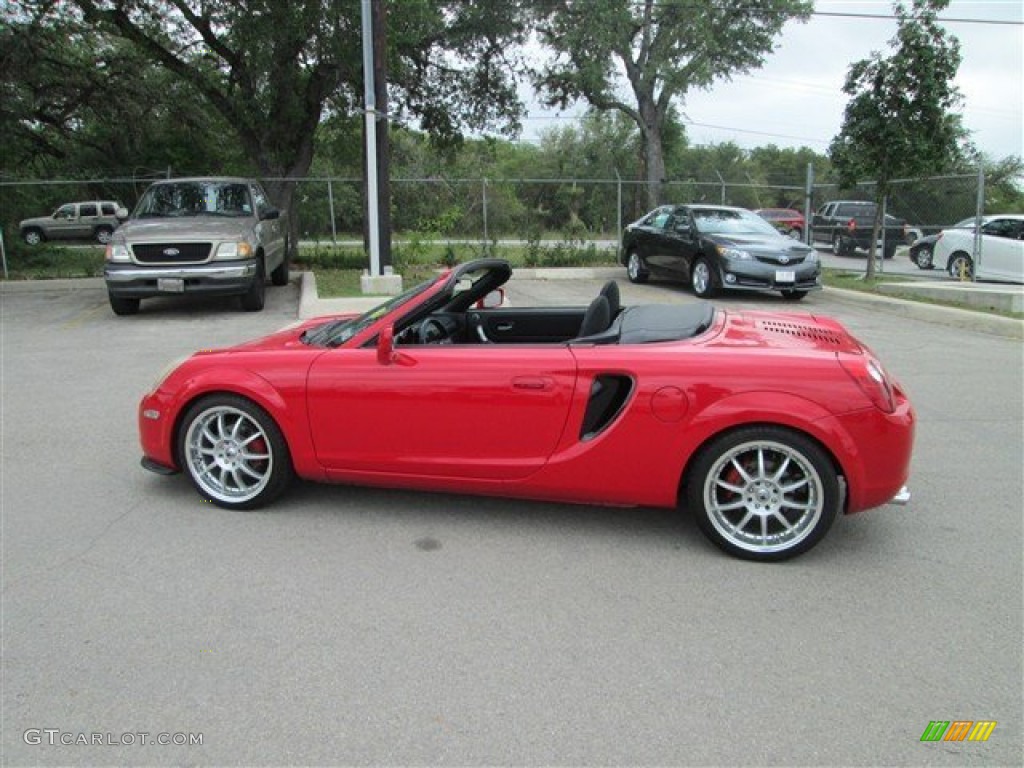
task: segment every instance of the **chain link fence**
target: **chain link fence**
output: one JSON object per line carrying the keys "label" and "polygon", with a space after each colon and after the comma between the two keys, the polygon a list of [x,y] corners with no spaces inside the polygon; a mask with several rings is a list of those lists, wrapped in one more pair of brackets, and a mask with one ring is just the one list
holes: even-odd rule
{"label": "chain link fence", "polygon": [[[411,234],[486,242],[502,239],[559,238],[618,240],[623,227],[648,211],[647,184],[623,179],[474,179],[437,177],[433,178],[391,178],[393,233],[397,239]],[[874,199],[874,184],[863,184],[845,191],[832,184],[811,183],[811,173],[807,185],[767,185],[718,180],[668,180],[660,186],[659,204],[698,202],[739,206],[752,209],[771,207],[793,208],[809,215],[831,199]],[[8,240],[17,235],[20,219],[47,215],[63,203],[87,200],[116,200],[131,209],[156,175],[121,178],[72,180],[0,181],[0,223]],[[916,235],[930,234],[979,213],[979,186],[985,182],[980,174],[971,174],[896,181],[887,202],[887,212],[905,220]],[[300,238],[321,241],[362,239],[364,224],[364,183],[361,178],[297,178],[292,214],[298,218]]]}

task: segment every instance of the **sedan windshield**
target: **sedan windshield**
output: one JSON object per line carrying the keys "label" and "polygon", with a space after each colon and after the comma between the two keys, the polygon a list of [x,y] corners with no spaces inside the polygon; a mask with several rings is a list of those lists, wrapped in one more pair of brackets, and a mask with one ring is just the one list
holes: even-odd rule
{"label": "sedan windshield", "polygon": [[693,218],[699,231],[705,234],[720,234],[761,235],[778,236],[778,231],[762,218],[748,211],[729,209],[697,209],[692,211]]}
{"label": "sedan windshield", "polygon": [[162,183],[151,186],[142,197],[135,211],[135,218],[148,218],[210,216],[244,217],[253,215],[253,209],[247,186],[243,183],[218,181],[186,181],[173,183]]}

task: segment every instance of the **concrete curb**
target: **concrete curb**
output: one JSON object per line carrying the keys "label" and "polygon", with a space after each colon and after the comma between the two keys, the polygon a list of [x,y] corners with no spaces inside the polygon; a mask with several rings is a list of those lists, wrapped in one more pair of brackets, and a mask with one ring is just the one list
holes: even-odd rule
{"label": "concrete curb", "polygon": [[940,306],[916,301],[878,295],[831,287],[827,287],[823,290],[829,295],[847,303],[867,304],[886,314],[919,320],[1011,338],[1024,339],[1024,321],[961,308]]}
{"label": "concrete curb", "polygon": [[7,294],[58,291],[72,292],[77,290],[103,288],[105,284],[103,277],[92,277],[90,278],[67,278],[32,280],[14,280],[0,281],[0,294]]}

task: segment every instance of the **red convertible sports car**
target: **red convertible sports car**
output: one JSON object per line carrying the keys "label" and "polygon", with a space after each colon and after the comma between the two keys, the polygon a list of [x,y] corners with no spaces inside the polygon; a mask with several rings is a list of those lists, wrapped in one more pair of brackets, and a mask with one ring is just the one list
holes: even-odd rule
{"label": "red convertible sports car", "polygon": [[144,467],[165,474],[185,471],[201,495],[224,508],[248,509],[270,502],[297,476],[310,480],[622,506],[688,507],[712,542],[734,555],[755,560],[781,560],[806,551],[823,538],[838,512],[853,513],[893,501],[905,503],[915,417],[907,396],[872,353],[833,319],[809,315],[725,310],[708,304],[620,306],[616,282],[608,284],[588,307],[490,308],[497,290],[512,276],[508,262],[487,258],[460,265],[361,316],[319,318],[235,348],[200,351],[162,378],[139,405]]}

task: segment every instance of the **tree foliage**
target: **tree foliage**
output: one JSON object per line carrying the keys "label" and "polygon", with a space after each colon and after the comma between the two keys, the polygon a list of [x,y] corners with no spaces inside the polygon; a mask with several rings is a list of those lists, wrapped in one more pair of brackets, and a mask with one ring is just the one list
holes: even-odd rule
{"label": "tree foliage", "polygon": [[[774,40],[788,19],[807,19],[813,5],[805,0],[768,0],[739,6],[732,4],[654,0],[549,0],[543,3],[539,30],[542,41],[554,53],[551,62],[536,76],[535,83],[549,104],[563,105],[582,99],[600,111],[616,110],[629,117],[639,130],[643,151],[644,178],[648,184],[648,207],[656,206],[665,170],[663,136],[673,102],[683,98],[687,92],[759,67],[774,45]],[[627,83],[630,97],[623,96],[622,79]]]}
{"label": "tree foliage", "polygon": [[941,173],[954,165],[962,155],[966,133],[954,111],[961,99],[953,82],[961,60],[958,40],[943,29],[937,21],[937,13],[948,6],[949,0],[913,0],[910,9],[899,1],[893,5],[898,27],[896,36],[889,42],[894,52],[886,58],[877,52],[851,65],[842,90],[851,97],[846,107],[840,132],[830,145],[829,155],[842,186],[851,187],[862,178],[874,179],[877,210],[872,248],[867,270],[869,278],[874,272],[874,244],[878,238],[884,201],[895,179]]}
{"label": "tree foliage", "polygon": [[[360,0],[201,0],[73,0],[55,5],[49,0],[28,0],[25,6],[35,11],[34,28],[57,27],[76,21],[67,8],[78,8],[84,31],[112,44],[128,44],[135,55],[162,68],[203,99],[193,108],[215,112],[230,129],[256,173],[268,181],[268,191],[279,205],[290,208],[296,179],[304,176],[312,163],[315,135],[323,117],[333,112],[349,116],[359,108],[363,86]],[[417,119],[440,140],[455,140],[463,130],[514,126],[519,109],[514,76],[517,63],[510,53],[525,33],[519,2],[488,3],[483,0],[404,0],[392,4],[387,35],[391,101],[397,111]]]}

